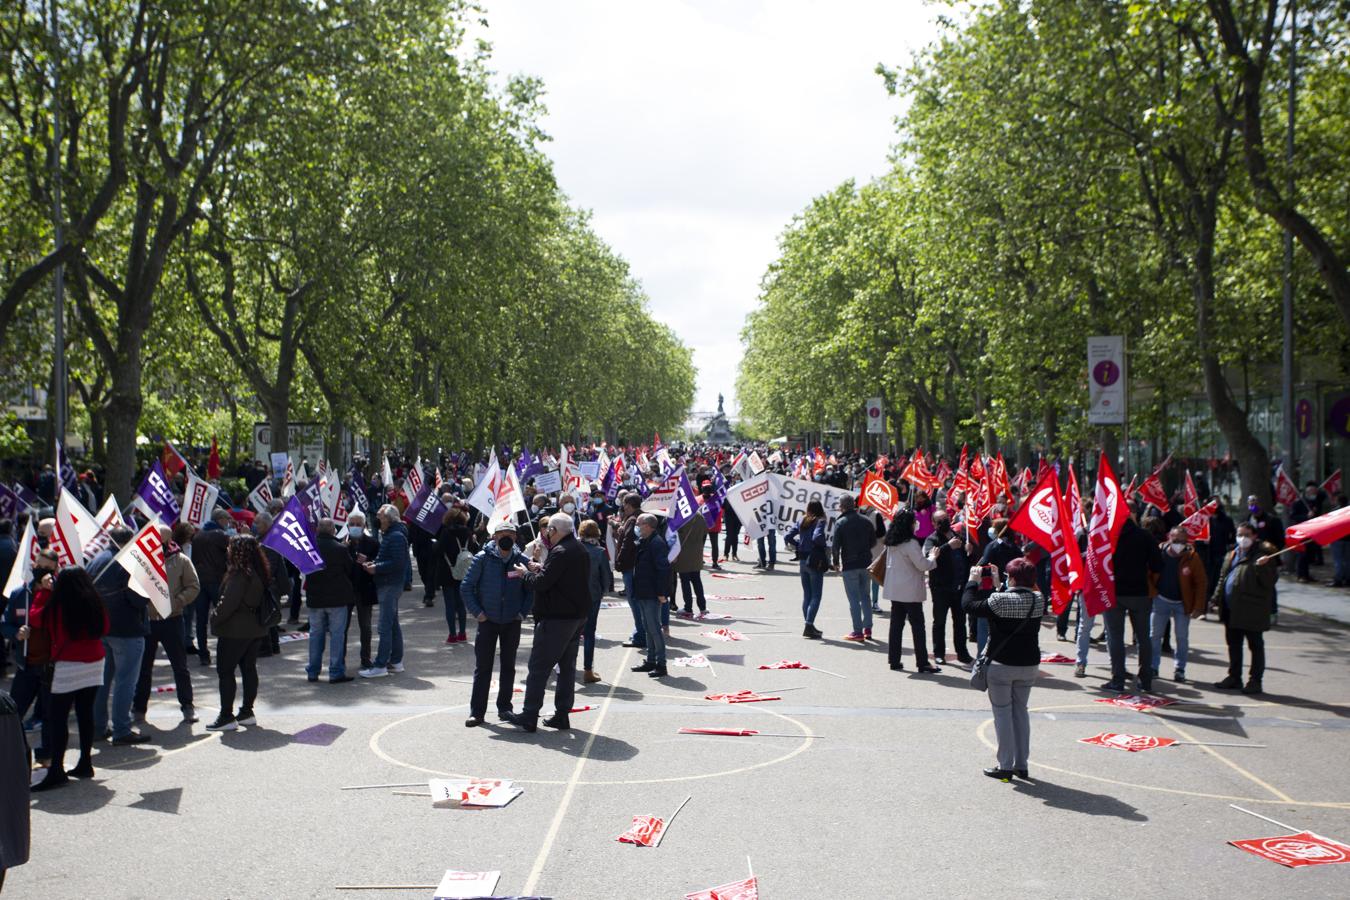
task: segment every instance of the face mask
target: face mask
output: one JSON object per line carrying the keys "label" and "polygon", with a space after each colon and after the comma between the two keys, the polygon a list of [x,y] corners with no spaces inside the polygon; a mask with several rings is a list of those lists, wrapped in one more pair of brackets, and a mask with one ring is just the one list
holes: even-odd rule
{"label": "face mask", "polygon": [[988,537],[992,540],[997,540],[998,536],[995,529],[991,527],[987,531]]}
{"label": "face mask", "polygon": [[1170,546],[1171,551],[1174,556],[1178,556],[1182,554],[1186,548],[1186,543],[1172,542]]}
{"label": "face mask", "polygon": [[348,531],[349,538],[354,539],[360,539],[364,533],[364,527],[360,526],[349,526]]}
{"label": "face mask", "polygon": [[575,510],[575,505],[571,503],[563,504],[562,511],[570,516]]}
{"label": "face mask", "polygon": [[1317,492],[1306,492],[1304,496],[1306,499],[1311,501],[1317,498]]}
{"label": "face mask", "polygon": [[1243,536],[1238,538],[1237,542],[1241,549],[1245,551],[1250,550],[1254,542],[1253,538],[1249,536]]}
{"label": "face mask", "polygon": [[515,543],[513,539],[509,537],[503,537],[498,539],[497,544],[501,551],[504,553],[508,552],[513,549]]}
{"label": "face mask", "polygon": [[1253,515],[1257,515],[1260,511],[1259,505],[1253,504],[1248,506],[1249,512]]}

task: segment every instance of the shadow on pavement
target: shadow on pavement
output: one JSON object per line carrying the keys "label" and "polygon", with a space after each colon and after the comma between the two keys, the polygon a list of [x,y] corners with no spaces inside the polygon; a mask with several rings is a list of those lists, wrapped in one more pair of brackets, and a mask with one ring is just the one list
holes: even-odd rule
{"label": "shadow on pavement", "polygon": [[1086,815],[1115,817],[1134,822],[1148,821],[1148,817],[1139,812],[1136,808],[1114,797],[1071,788],[1039,780],[1028,783],[1019,781],[1015,783],[1015,790],[1019,793],[1040,799],[1047,806],[1081,813]]}

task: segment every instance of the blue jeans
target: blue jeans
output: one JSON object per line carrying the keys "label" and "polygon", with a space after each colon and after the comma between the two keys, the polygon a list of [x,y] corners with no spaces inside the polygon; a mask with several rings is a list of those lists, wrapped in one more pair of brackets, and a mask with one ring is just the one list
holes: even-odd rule
{"label": "blue jeans", "polygon": [[310,607],[310,627],[308,640],[309,660],[306,670],[307,677],[317,678],[322,667],[325,638],[331,636],[329,651],[329,679],[345,677],[346,639],[348,612],[346,607],[316,608]]}
{"label": "blue jeans", "polygon": [[1128,618],[1138,642],[1138,676],[1142,681],[1151,679],[1154,663],[1151,643],[1147,640],[1151,602],[1147,596],[1118,596],[1114,606],[1103,614],[1106,626],[1106,634],[1112,669],[1112,684],[1117,687],[1122,686],[1126,676],[1125,639],[1125,625]]}
{"label": "blue jeans", "polygon": [[636,600],[643,616],[646,639],[646,662],[658,665],[666,665],[666,648],[662,628],[662,607],[668,609],[669,603],[663,604],[655,598]]}
{"label": "blue jeans", "polygon": [[766,536],[757,539],[757,547],[760,566],[766,565],[766,542],[767,544],[767,563],[770,565],[776,564],[777,540],[777,531],[769,531]]}
{"label": "blue jeans", "polygon": [[374,667],[378,669],[402,662],[404,652],[402,631],[398,619],[398,603],[403,590],[401,585],[396,583],[377,586],[377,594],[379,614],[377,630],[379,641]]}
{"label": "blue jeans", "polygon": [[848,601],[854,633],[872,629],[872,611],[867,592],[867,584],[872,581],[866,568],[842,570],[840,574]]}
{"label": "blue jeans", "polygon": [[624,593],[634,620],[635,627],[629,642],[635,646],[640,647],[646,647],[646,634],[643,614],[639,602],[633,598],[633,584],[634,578],[633,573],[631,571],[621,573],[624,589]]}
{"label": "blue jeans", "polygon": [[824,573],[813,570],[804,562],[799,565],[803,594],[802,609],[805,623],[813,625],[822,598]]}
{"label": "blue jeans", "polygon": [[202,583],[200,587],[198,596],[184,611],[182,618],[185,639],[188,645],[195,646],[199,658],[204,659],[209,658],[208,635],[208,628],[211,609],[219,600],[219,585]]}
{"label": "blue jeans", "polygon": [[466,634],[467,612],[460,588],[460,582],[455,580],[447,571],[442,585],[444,596],[444,608],[447,625],[451,635]]}
{"label": "blue jeans", "polygon": [[873,611],[880,611],[879,602],[879,598],[881,586],[877,581],[871,580],[870,594],[871,598],[871,604]]}
{"label": "blue jeans", "polygon": [[594,655],[596,642],[596,635],[601,599],[593,599],[583,630],[582,640],[583,650],[583,668],[588,671],[593,668]]}
{"label": "blue jeans", "polygon": [[977,655],[982,653],[985,647],[989,637],[989,623],[987,618],[981,617],[975,619],[977,643]]}
{"label": "blue jeans", "polygon": [[1081,598],[1078,600],[1079,610],[1076,638],[1076,663],[1086,667],[1090,645],[1090,638],[1097,616],[1086,614],[1084,602]]}
{"label": "blue jeans", "polygon": [[1331,546],[1334,568],[1333,580],[1341,586],[1350,586],[1350,541],[1343,539],[1334,542]]}
{"label": "blue jeans", "polygon": [[1176,672],[1184,675],[1188,654],[1188,645],[1189,619],[1181,602],[1158,595],[1153,600],[1150,631],[1152,644],[1154,673],[1156,673],[1160,664],[1162,634],[1166,623],[1169,619],[1173,622],[1175,652],[1174,661]]}
{"label": "blue jeans", "polygon": [[[111,717],[113,737],[122,737],[130,734],[132,725],[131,714],[135,691],[139,679],[141,662],[145,647],[145,638],[140,635],[132,637],[104,636],[103,641],[105,649],[104,683],[98,690],[95,700],[95,735],[102,735],[106,730]],[[111,699],[111,716],[108,709]]]}

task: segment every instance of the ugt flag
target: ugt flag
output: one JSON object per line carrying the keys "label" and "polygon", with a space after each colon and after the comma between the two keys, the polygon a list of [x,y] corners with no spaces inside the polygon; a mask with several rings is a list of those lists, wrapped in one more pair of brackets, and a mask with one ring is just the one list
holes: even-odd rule
{"label": "ugt flag", "polygon": [[1027,537],[1047,551],[1051,556],[1053,609],[1057,614],[1062,612],[1068,603],[1072,592],[1082,589],[1084,572],[1071,521],[1053,469],[1046,466],[1027,500],[1018,510],[1009,525],[1015,531]]}
{"label": "ugt flag", "polygon": [[317,539],[313,528],[308,521],[306,511],[298,496],[292,496],[261,542],[265,546],[275,550],[297,567],[301,573],[307,575],[324,567],[323,560],[317,550]]}
{"label": "ugt flag", "polygon": [[1087,535],[1085,568],[1087,576],[1082,587],[1084,606],[1088,615],[1098,615],[1115,606],[1115,584],[1113,564],[1114,549],[1126,515],[1125,500],[1119,484],[1103,451],[1099,462],[1093,507]]}

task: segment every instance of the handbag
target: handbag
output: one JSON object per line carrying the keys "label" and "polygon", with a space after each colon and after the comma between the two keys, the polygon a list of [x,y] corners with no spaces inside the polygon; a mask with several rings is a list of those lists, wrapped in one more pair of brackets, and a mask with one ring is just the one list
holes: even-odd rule
{"label": "handbag", "polygon": [[827,552],[824,547],[818,545],[811,550],[808,556],[807,564],[810,569],[817,572],[826,572],[829,568],[829,560]]}
{"label": "handbag", "polygon": [[870,576],[877,585],[884,586],[886,569],[886,552],[883,550],[872,562],[869,566],[867,571]]}
{"label": "handbag", "polygon": [[[975,660],[972,665],[970,680],[971,686],[981,691],[986,691],[988,686],[988,670],[992,660],[991,643],[987,641],[984,650]],[[1024,626],[1033,616],[1029,614],[1035,610],[1035,600],[1033,596],[1028,615],[1020,621],[1016,628],[1000,642],[998,649],[1001,651],[1006,645]]]}
{"label": "handbag", "polygon": [[258,626],[269,629],[280,624],[282,616],[281,606],[268,586],[264,586],[262,597],[258,606],[255,611]]}

